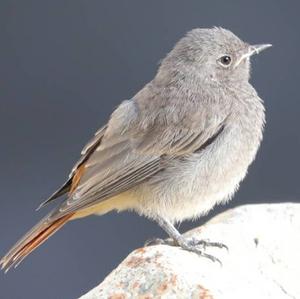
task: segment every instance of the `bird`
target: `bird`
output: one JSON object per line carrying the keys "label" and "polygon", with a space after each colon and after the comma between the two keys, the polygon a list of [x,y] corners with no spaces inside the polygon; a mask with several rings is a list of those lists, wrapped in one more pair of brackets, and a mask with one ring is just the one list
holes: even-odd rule
{"label": "bird", "polygon": [[207,253],[203,245],[223,247],[223,243],[187,239],[174,226],[182,221],[196,219],[208,213],[215,205],[228,202],[233,196],[247,173],[249,165],[253,162],[262,140],[265,123],[265,110],[263,102],[250,82],[251,56],[269,48],[272,44],[260,44],[252,45],[242,40],[229,30],[219,27],[197,28],[186,33],[160,63],[156,74],[152,80],[148,83],[129,100],[124,100],[112,113],[106,124],[99,129],[83,149],[81,155],[64,184],[38,207],[41,208],[63,197],[56,207],[16,243],[0,261],[1,268],[7,272],[12,266],[17,266],[34,250],[69,221],[92,215],[102,215],[114,210],[119,211],[130,210],[153,220],[167,233],[173,245],[216,261],[214,256]]}

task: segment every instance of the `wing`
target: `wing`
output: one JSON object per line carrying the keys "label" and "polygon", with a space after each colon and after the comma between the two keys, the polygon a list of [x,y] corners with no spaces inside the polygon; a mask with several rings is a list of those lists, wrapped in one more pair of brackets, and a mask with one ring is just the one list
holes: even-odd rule
{"label": "wing", "polygon": [[101,141],[93,141],[87,145],[83,152],[85,156],[78,162],[71,174],[72,180],[71,188],[72,192],[67,200],[62,203],[56,212],[51,216],[57,219],[66,215],[91,206],[127,190],[148,179],[165,168],[169,161],[192,153],[201,150],[213,142],[223,131],[226,119],[215,118],[215,121],[199,121],[202,125],[190,128],[179,123],[166,124],[162,125],[155,122],[148,126],[140,126],[146,121],[140,119],[134,101],[125,101],[113,114],[107,126],[101,132]]}
{"label": "wing", "polygon": [[77,171],[83,168],[80,168],[89,157],[99,145],[100,144],[106,128],[106,126],[104,126],[96,132],[94,136],[86,145],[83,149],[81,153],[81,156],[77,163],[74,166],[71,172],[67,181],[45,201],[41,203],[37,209],[38,210],[42,208],[57,198],[69,192],[72,192],[74,188],[76,182],[79,181],[79,177],[80,171],[79,172]]}

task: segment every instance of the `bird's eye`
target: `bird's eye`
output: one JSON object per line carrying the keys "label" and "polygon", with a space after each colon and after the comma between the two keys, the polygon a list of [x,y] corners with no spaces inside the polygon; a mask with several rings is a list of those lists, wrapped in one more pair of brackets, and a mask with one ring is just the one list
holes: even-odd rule
{"label": "bird's eye", "polygon": [[226,67],[230,65],[232,60],[230,56],[229,55],[225,55],[221,57],[218,59],[218,61],[221,65]]}

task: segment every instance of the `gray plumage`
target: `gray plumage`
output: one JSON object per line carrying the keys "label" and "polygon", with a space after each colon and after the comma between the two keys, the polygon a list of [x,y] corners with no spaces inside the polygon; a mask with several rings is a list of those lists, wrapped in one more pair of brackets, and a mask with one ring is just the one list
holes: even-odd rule
{"label": "gray plumage", "polygon": [[[154,218],[157,213],[171,220],[182,220],[200,215],[210,209],[217,202],[229,199],[246,173],[248,166],[254,158],[261,140],[264,121],[264,109],[261,100],[249,82],[250,63],[248,58],[235,68],[225,68],[217,64],[217,59],[224,54],[231,54],[236,61],[240,52],[247,53],[249,46],[227,30],[216,28],[212,29],[197,29],[190,32],[181,40],[162,62],[156,77],[141,90],[132,100],[123,102],[113,113],[107,126],[95,139],[103,138],[101,144],[90,157],[86,165],[86,170],[76,191],[60,209],[64,214],[102,200],[130,188],[141,197],[141,206],[136,208],[141,213]],[[221,127],[225,128],[214,142],[201,151],[196,150],[218,131]]]}
{"label": "gray plumage", "polygon": [[[245,177],[248,167],[254,159],[261,141],[265,118],[263,103],[250,83],[250,57],[271,45],[251,46],[241,40],[230,31],[220,28],[194,29],[179,41],[162,62],[154,79],[150,82],[130,100],[124,101],[112,114],[108,122],[83,149],[81,158],[70,174],[70,179],[46,203],[68,191],[78,168],[83,165],[84,169],[76,188],[60,206],[51,213],[19,242],[1,262],[6,265],[28,238],[32,240],[42,231],[41,227],[45,227],[64,216],[84,210],[125,192],[132,199],[125,207],[155,220],[175,239],[179,245],[186,249],[168,229],[172,227],[172,223],[198,217],[208,212],[215,204],[229,200],[237,189],[241,180]],[[121,210],[125,208],[116,206],[111,209]],[[169,228],[164,227],[164,220]]]}

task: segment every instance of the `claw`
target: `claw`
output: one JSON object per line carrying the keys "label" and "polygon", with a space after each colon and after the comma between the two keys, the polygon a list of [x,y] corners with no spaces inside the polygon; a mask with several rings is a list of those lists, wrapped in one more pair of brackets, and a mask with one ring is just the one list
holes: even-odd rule
{"label": "claw", "polygon": [[[212,246],[215,244],[219,244],[218,245],[220,244],[218,243],[207,242],[202,240],[196,242],[197,244],[196,246],[195,244],[195,240],[193,240],[187,241],[183,239],[178,242],[180,247],[185,250],[188,251],[195,253],[200,256],[207,258],[214,262],[218,262],[222,267],[222,262],[217,258],[216,257],[206,253],[203,250],[199,249],[199,246],[200,242],[202,246],[205,251],[205,246],[209,245]],[[218,247],[220,246],[215,246]]]}
{"label": "claw", "polygon": [[202,252],[201,255],[202,256],[207,258],[214,262],[218,262],[221,267],[223,266],[222,261],[221,263],[220,259],[216,258],[216,257]]}
{"label": "claw", "polygon": [[146,242],[144,244],[145,248],[147,246],[151,246],[165,244],[165,240],[158,238],[154,238],[146,240]]}
{"label": "claw", "polygon": [[144,243],[144,246],[162,245],[177,246],[178,246],[177,243],[175,245],[174,240],[170,239],[163,239],[157,238],[153,238],[148,240]]}
{"label": "claw", "polygon": [[198,240],[194,238],[189,241],[190,245],[195,246],[203,246],[204,250],[205,249],[208,247],[216,247],[221,249],[225,248],[228,252],[229,250],[228,246],[220,242],[212,242],[208,240]]}
{"label": "claw", "polygon": [[[209,259],[214,262],[218,262],[222,267],[222,262],[217,258],[211,255],[204,252],[204,250],[208,247],[215,247],[223,249],[224,247],[228,252],[228,248],[225,244],[218,242],[211,242],[208,240],[198,240],[194,238],[187,240],[183,238],[177,239],[179,240],[168,239],[152,238],[154,239],[150,239],[145,242],[144,246],[162,245],[177,246],[182,248],[182,249],[187,251],[196,253],[197,255],[202,256]],[[202,249],[198,248],[202,246]]]}
{"label": "claw", "polygon": [[[227,246],[221,243],[217,242],[213,242],[202,240],[188,239],[182,236],[174,226],[169,220],[162,217],[157,216],[156,221],[170,237],[171,239],[165,240],[167,241],[161,240],[164,242],[159,241],[159,244],[165,244],[174,246],[178,246],[187,251],[193,252],[199,255],[207,258],[214,262],[218,262],[222,266],[221,261],[217,258],[202,251],[203,248],[204,251],[207,246],[211,246],[220,248],[224,248],[228,250]],[[145,244],[152,244],[154,243],[149,241]],[[198,248],[202,245],[202,249]]]}

